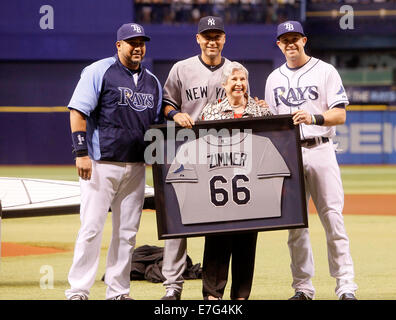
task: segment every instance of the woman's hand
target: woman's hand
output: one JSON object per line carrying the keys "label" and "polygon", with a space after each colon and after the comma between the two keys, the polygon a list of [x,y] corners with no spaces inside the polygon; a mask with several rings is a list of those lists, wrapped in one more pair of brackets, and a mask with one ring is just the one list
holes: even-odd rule
{"label": "woman's hand", "polygon": [[266,102],[265,100],[259,100],[258,97],[255,97],[254,99],[255,101],[260,107],[265,108],[269,108],[269,106]]}

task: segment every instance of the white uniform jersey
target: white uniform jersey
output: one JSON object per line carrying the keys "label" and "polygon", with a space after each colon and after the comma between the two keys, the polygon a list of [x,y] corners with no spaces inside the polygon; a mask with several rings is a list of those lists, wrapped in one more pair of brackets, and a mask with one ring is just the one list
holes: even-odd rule
{"label": "white uniform jersey", "polygon": [[[305,185],[307,204],[311,196],[325,229],[328,246],[328,257],[330,274],[337,279],[336,295],[340,296],[346,292],[354,292],[358,286],[353,282],[354,276],[353,265],[349,250],[349,240],[346,233],[342,214],[344,197],[340,172],[335,154],[334,147],[331,143],[323,143],[310,148],[301,148],[304,168]],[[312,114],[320,114],[340,104],[348,105],[348,100],[339,75],[334,66],[312,57],[306,64],[299,68],[291,69],[285,64],[273,71],[268,78],[266,85],[265,99],[274,114],[289,114],[299,109],[303,109]],[[311,279],[314,273],[314,267],[308,229],[304,228],[290,229],[288,243],[291,259],[291,268],[293,279],[292,286],[296,292],[300,291],[305,293],[312,298],[315,292]],[[300,124],[301,140],[320,136],[331,138],[336,134],[335,126],[321,126]]]}
{"label": "white uniform jersey", "polygon": [[172,68],[164,85],[163,98],[164,103],[171,105],[182,112],[188,113],[193,120],[197,120],[204,106],[208,103],[224,99],[226,95],[224,90],[221,85],[221,76],[223,67],[231,61],[223,57],[221,64],[212,68],[204,63],[200,56],[194,56],[176,63]]}
{"label": "white uniform jersey", "polygon": [[[289,68],[286,63],[272,72],[267,79],[265,91],[265,101],[269,104],[271,111],[275,114],[290,114],[295,111],[301,109],[305,110],[312,114],[321,114],[337,105],[342,104],[348,106],[349,102],[340,77],[337,71],[332,65],[315,58],[311,57],[309,61],[301,67],[293,69]],[[336,130],[336,126],[321,126],[301,124],[301,139],[306,139],[320,136],[331,138],[335,136]]]}
{"label": "white uniform jersey", "polygon": [[178,155],[170,167],[166,177],[166,183],[171,183],[175,191],[178,200],[182,223],[187,224],[256,219],[281,216],[281,200],[283,180],[291,174],[284,160],[269,138],[245,133],[239,133],[229,137],[224,137],[208,135],[184,144],[177,151],[184,156],[178,159]]}

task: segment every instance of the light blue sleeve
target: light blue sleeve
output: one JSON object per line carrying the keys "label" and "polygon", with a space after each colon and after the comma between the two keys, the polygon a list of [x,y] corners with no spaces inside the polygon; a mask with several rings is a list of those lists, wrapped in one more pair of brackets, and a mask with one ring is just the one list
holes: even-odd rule
{"label": "light blue sleeve", "polygon": [[147,73],[151,75],[156,81],[158,88],[159,93],[158,100],[157,108],[156,113],[155,123],[162,123],[163,121],[162,107],[163,91],[161,84],[157,77],[151,72],[147,69],[146,68]]}
{"label": "light blue sleeve", "polygon": [[71,99],[68,105],[68,109],[75,109],[81,112],[87,116],[96,108],[101,90],[102,85],[103,77],[108,68],[115,63],[116,59],[114,57],[104,59],[100,60],[90,65],[83,69],[80,79],[75,89]]}

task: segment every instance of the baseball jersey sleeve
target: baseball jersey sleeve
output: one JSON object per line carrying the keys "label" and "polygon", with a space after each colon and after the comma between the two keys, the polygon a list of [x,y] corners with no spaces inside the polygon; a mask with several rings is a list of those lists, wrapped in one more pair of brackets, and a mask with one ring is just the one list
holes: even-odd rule
{"label": "baseball jersey sleeve", "polygon": [[272,90],[271,85],[271,75],[267,77],[265,88],[265,100],[266,102],[269,106],[269,108],[273,115],[274,114],[278,114],[278,111],[276,107],[275,109],[275,102],[273,98]]}
{"label": "baseball jersey sleeve", "polygon": [[341,78],[339,74],[335,68],[331,65],[329,65],[329,72],[326,81],[327,103],[329,109],[339,104],[345,104],[346,107],[349,103],[345,89],[344,89]]}
{"label": "baseball jersey sleeve", "polygon": [[[184,144],[179,147],[177,151],[177,155],[183,154],[185,157],[179,160],[178,156],[174,159],[168,171],[166,178],[166,183],[182,182],[198,182],[198,177],[194,163],[196,162],[190,156],[194,154],[189,152],[197,147],[197,139],[192,141]],[[193,163],[189,163],[191,159]]]}
{"label": "baseball jersey sleeve", "polygon": [[158,92],[158,102],[156,106],[156,118],[154,119],[154,123],[162,123],[164,122],[164,118],[162,110],[162,106],[163,92],[162,87],[159,80],[158,79],[154,74],[147,69],[145,69],[148,74],[152,76],[156,83],[157,88]]}
{"label": "baseball jersey sleeve", "polygon": [[105,73],[110,66],[115,63],[116,59],[113,57],[109,58],[103,59],[92,64],[83,69],[80,79],[75,89],[72,97],[68,105],[68,108],[77,110],[81,112],[87,116],[96,108],[101,90],[102,85],[103,77]]}
{"label": "baseball jersey sleeve", "polygon": [[190,164],[185,164],[175,163],[171,165],[166,177],[166,183],[181,182],[198,182],[198,177],[196,171],[195,166]]}
{"label": "baseball jersey sleeve", "polygon": [[257,173],[258,178],[263,178],[278,177],[283,176],[283,177],[291,175],[290,171],[281,155],[271,141],[271,140],[265,137],[258,137],[264,140],[266,140],[264,153],[263,151],[262,156],[258,166]]}
{"label": "baseball jersey sleeve", "polygon": [[176,63],[171,69],[169,73],[168,77],[165,83],[163,93],[163,102],[164,104],[168,104],[180,110],[182,102],[181,93],[181,84],[180,79],[178,73],[178,65],[180,65]]}

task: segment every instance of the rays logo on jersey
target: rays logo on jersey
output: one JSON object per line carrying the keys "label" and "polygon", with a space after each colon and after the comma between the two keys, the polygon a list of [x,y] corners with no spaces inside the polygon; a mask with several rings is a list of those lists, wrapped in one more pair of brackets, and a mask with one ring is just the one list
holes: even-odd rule
{"label": "rays logo on jersey", "polygon": [[150,109],[154,107],[154,98],[152,94],[148,94],[135,92],[129,88],[125,87],[118,87],[118,88],[120,92],[120,100],[118,104],[118,105],[123,106],[129,105],[130,107],[136,111],[140,112],[145,110],[150,107]]}
{"label": "rays logo on jersey", "polygon": [[297,107],[301,105],[308,100],[317,100],[319,96],[318,90],[318,86],[308,86],[304,87],[290,88],[286,91],[285,87],[278,87],[273,90],[276,104],[278,107],[281,103],[289,107]]}
{"label": "rays logo on jersey", "polygon": [[341,97],[346,99],[347,98],[344,87],[341,85],[339,91],[335,94],[340,95],[341,95],[343,96]]}

